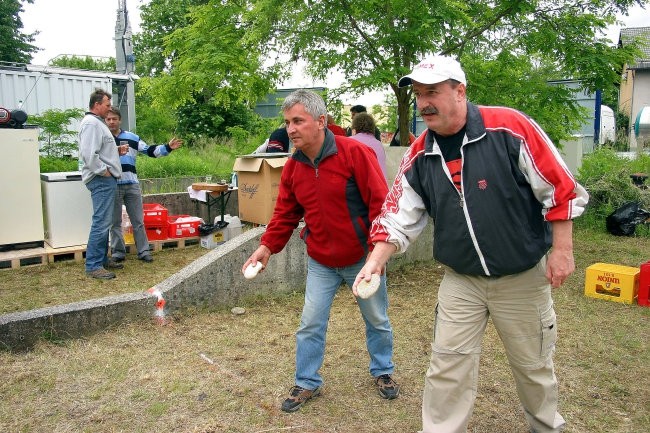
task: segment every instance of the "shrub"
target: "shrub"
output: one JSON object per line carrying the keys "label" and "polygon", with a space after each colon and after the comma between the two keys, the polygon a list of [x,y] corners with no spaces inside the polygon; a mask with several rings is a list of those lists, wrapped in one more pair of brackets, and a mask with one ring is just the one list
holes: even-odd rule
{"label": "shrub", "polygon": [[49,157],[41,156],[39,159],[40,172],[43,173],[64,172],[71,171],[77,171],[78,167],[78,159],[74,158],[66,157]]}
{"label": "shrub", "polygon": [[40,150],[49,157],[65,157],[63,156],[74,154],[78,147],[76,140],[76,131],[70,129],[70,122],[83,116],[83,110],[74,108],[65,110],[55,109],[45,110],[42,115],[36,115],[31,117],[32,122],[39,126],[39,140],[42,144]]}
{"label": "shrub", "polygon": [[580,224],[605,229],[605,218],[624,203],[628,201],[639,201],[644,209],[650,209],[650,190],[636,187],[632,182],[630,175],[639,172],[650,174],[650,156],[645,154],[639,154],[634,160],[620,156],[611,148],[599,147],[592,153],[584,157],[577,179],[587,190],[590,196],[589,203],[584,215],[576,221]]}

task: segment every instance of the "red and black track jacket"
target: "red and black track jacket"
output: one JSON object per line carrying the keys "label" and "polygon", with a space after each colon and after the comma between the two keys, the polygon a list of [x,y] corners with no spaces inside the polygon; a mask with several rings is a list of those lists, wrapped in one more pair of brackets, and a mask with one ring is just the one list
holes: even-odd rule
{"label": "red and black track jacket", "polygon": [[342,267],[354,264],[367,255],[369,247],[368,238],[371,223],[379,214],[388,190],[382,171],[371,148],[349,137],[336,136],[326,129],[321,159],[316,166],[300,151],[296,151],[283,167],[278,195],[273,215],[261,240],[261,244],[267,246],[275,254],[282,250],[302,218],[306,221],[300,237],[306,242],[308,255],[321,264],[332,267]]}
{"label": "red and black track jacket", "polygon": [[467,102],[468,109],[465,138],[461,147],[462,164],[460,192],[454,185],[438,145],[431,133],[425,132],[410,146],[402,160],[395,182],[387,198],[379,218],[374,220],[371,233],[371,242],[385,241],[395,244],[398,251],[404,251],[427,225],[427,214],[432,217],[434,225],[434,258],[462,274],[495,276],[515,274],[534,267],[549,249],[552,242],[550,221],[569,220],[583,213],[589,195],[573,178],[552,142],[534,121],[518,111],[509,108],[477,106]]}

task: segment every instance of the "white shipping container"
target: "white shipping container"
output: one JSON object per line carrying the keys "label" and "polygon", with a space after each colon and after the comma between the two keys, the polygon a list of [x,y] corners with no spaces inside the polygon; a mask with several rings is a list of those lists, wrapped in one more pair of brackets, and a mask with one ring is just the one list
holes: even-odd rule
{"label": "white shipping container", "polygon": [[[53,109],[65,110],[75,108],[87,112],[90,94],[97,88],[103,89],[113,94],[113,84],[131,82],[138,77],[125,74],[120,74],[112,72],[92,71],[45,66],[23,65],[15,67],[0,67],[0,107],[10,110],[20,109],[28,114],[27,124],[31,124],[30,117],[36,115],[42,115],[45,111]],[[78,131],[80,120],[73,120],[68,127],[73,131]],[[122,124],[127,128],[134,120]],[[123,119],[128,118],[127,113],[123,112]],[[119,103],[114,96],[113,104]],[[72,156],[77,156],[74,151]]]}
{"label": "white shipping container", "polygon": [[87,111],[89,96],[95,88],[101,88],[112,93],[112,79],[115,74],[47,67],[34,67],[29,65],[25,68],[15,69],[0,69],[0,106],[9,109],[21,109],[29,115],[39,115],[50,109],[67,109],[76,108]]}

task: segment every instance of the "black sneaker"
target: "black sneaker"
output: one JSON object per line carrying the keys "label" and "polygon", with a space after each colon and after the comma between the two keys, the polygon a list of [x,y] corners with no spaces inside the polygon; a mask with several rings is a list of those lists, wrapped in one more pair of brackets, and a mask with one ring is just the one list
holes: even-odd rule
{"label": "black sneaker", "polygon": [[379,376],[375,378],[375,383],[378,388],[379,395],[385,399],[394,399],[398,397],[400,389],[399,385],[395,382],[389,374],[385,374]]}
{"label": "black sneaker", "polygon": [[114,262],[121,263],[125,261],[125,257],[117,257],[113,256],[111,257]]}
{"label": "black sneaker", "polygon": [[139,260],[141,260],[147,263],[149,263],[153,262],[153,258],[150,254],[146,254],[141,257],[139,257]]}
{"label": "black sneaker", "polygon": [[295,386],[291,388],[289,393],[289,397],[282,402],[281,410],[285,412],[293,412],[298,410],[304,403],[310,399],[319,395],[322,388],[319,387],[313,390],[308,390],[303,388],[299,386]]}

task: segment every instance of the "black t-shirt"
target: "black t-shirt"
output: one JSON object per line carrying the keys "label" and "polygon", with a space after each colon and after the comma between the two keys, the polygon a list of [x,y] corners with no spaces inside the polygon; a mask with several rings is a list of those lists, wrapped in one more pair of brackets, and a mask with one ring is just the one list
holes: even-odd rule
{"label": "black t-shirt", "polygon": [[461,177],[462,161],[460,149],[465,135],[465,126],[462,129],[453,135],[444,137],[432,131],[436,141],[441,149],[442,155],[449,170],[455,186],[460,192],[461,186]]}

